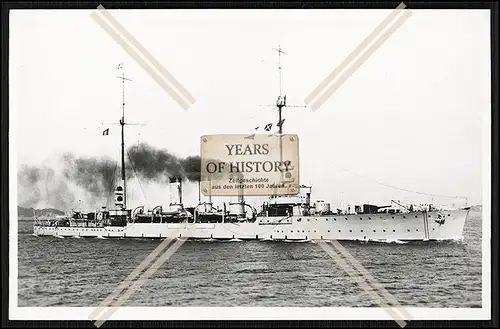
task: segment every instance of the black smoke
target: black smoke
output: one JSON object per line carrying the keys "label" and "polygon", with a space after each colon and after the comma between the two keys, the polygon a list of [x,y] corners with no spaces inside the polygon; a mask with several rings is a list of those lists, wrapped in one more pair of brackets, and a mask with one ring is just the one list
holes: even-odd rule
{"label": "black smoke", "polygon": [[[21,165],[18,170],[18,204],[25,207],[36,206],[42,202],[44,206],[55,207],[61,209],[73,207],[81,198],[85,198],[90,205],[112,197],[113,190],[119,183],[121,179],[121,159],[112,159],[108,157],[82,157],[68,152],[60,156],[52,166],[35,166]],[[150,182],[162,185],[168,183],[171,177],[179,178],[185,181],[197,182],[200,178],[200,172],[201,160],[199,156],[191,156],[184,158],[176,156],[165,149],[158,149],[145,143],[131,146],[126,150],[125,159],[127,173],[126,174],[127,181],[138,179],[143,182]],[[82,191],[86,196],[80,195]]]}
{"label": "black smoke", "polygon": [[71,153],[66,153],[62,156],[63,166],[63,174],[66,179],[75,183],[75,185],[82,188],[92,196],[98,198],[110,193],[114,187],[116,173],[118,166],[117,161],[109,158],[78,157]]}
{"label": "black smoke", "polygon": [[181,158],[169,152],[165,149],[157,149],[145,143],[132,146],[127,152],[129,157],[129,166],[137,175],[146,180],[158,183],[167,183],[170,177],[180,178],[189,181],[199,181],[200,177],[200,172],[201,160],[199,156],[190,156],[186,158]]}
{"label": "black smoke", "polygon": [[38,183],[41,179],[45,168],[39,168],[32,166],[25,165],[21,165],[18,169],[17,178],[18,186],[23,188],[18,190],[18,200],[21,205],[36,205],[41,197],[41,192]]}
{"label": "black smoke", "polygon": [[23,206],[37,206],[41,201],[45,204],[49,204],[53,207],[60,209],[66,208],[70,205],[75,203],[76,198],[67,181],[57,176],[56,170],[46,165],[37,167],[35,166],[21,165],[18,170],[17,178],[18,188],[18,205]]}

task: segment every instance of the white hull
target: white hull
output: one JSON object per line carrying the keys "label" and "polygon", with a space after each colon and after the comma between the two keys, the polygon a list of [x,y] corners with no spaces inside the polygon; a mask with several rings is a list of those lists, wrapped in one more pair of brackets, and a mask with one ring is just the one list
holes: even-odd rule
{"label": "white hull", "polygon": [[[99,228],[34,226],[34,234],[41,236],[75,237],[136,238],[167,238],[217,239],[298,240],[382,240],[391,241],[418,240],[422,241],[433,240],[457,240],[462,239],[463,229],[470,209],[459,210],[389,214],[383,213],[373,214],[294,217],[259,217],[252,223],[130,223],[124,227],[109,227]],[[441,225],[437,222],[438,214],[444,215],[445,221]]]}

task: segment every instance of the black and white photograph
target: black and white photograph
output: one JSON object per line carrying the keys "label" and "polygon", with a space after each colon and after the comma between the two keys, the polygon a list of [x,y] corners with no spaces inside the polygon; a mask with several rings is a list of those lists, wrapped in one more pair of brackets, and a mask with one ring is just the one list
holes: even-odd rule
{"label": "black and white photograph", "polygon": [[413,320],[487,320],[491,318],[490,246],[491,228],[491,50],[489,10],[414,10],[403,3],[391,9],[109,9],[102,5],[93,9],[9,10],[9,170],[10,174],[9,265],[9,316],[11,320],[87,320],[99,327],[111,320],[391,320],[404,327]]}

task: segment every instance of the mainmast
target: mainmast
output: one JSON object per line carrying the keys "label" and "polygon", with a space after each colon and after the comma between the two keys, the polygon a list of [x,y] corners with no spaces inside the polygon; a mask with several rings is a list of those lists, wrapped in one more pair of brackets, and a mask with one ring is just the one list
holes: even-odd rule
{"label": "mainmast", "polygon": [[272,49],[278,52],[278,59],[279,81],[279,95],[276,104],[278,108],[278,113],[279,117],[278,120],[279,134],[282,134],[283,129],[282,128],[283,124],[282,117],[282,108],[286,106],[286,96],[282,96],[282,75],[281,58],[281,54],[283,54],[287,55],[282,49],[279,42],[278,43],[278,48],[274,48]]}
{"label": "mainmast", "polygon": [[124,134],[125,118],[124,114],[125,110],[125,81],[133,81],[130,79],[125,77],[123,70],[123,63],[118,64],[118,70],[122,70],[122,75],[116,77],[122,80],[122,117],[120,121],[121,129],[121,178],[123,186],[123,209],[126,209],[127,194],[126,193],[126,182],[125,159],[125,155]]}
{"label": "mainmast", "polygon": [[287,55],[281,48],[279,41],[278,43],[278,48],[274,48],[272,49],[278,52],[278,60],[279,78],[280,82],[279,80],[280,86],[279,84],[280,98],[282,95],[282,75],[281,58],[281,54],[283,54]]}
{"label": "mainmast", "polygon": [[278,60],[279,80],[280,78],[279,85],[279,91],[280,93],[276,102],[276,105],[278,109],[278,119],[279,135],[283,134],[283,127],[284,119],[282,119],[282,109],[285,107],[305,107],[307,106],[293,105],[287,105],[286,102],[286,95],[282,95],[283,91],[283,86],[282,88],[283,82],[282,75],[281,54],[288,55],[282,49],[279,42],[278,43],[278,48],[274,48],[272,49],[278,52]]}

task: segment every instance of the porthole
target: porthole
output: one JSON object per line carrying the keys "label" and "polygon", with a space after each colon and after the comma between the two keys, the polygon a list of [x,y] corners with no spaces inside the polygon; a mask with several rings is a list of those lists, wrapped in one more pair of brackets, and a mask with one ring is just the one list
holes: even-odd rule
{"label": "porthole", "polygon": [[385,228],[383,231],[384,232],[386,232]]}
{"label": "porthole", "polygon": [[407,217],[403,216],[403,220],[404,219]]}
{"label": "porthole", "polygon": [[373,232],[376,232],[376,230],[373,230]]}
{"label": "porthole", "polygon": [[394,216],[392,216],[392,219],[394,219]]}
{"label": "porthole", "polygon": [[361,220],[362,220],[361,216],[360,219]]}
{"label": "porthole", "polygon": [[334,221],[336,221],[336,218],[334,218]]}
{"label": "porthole", "polygon": [[316,232],[316,230],[313,231]]}
{"label": "porthole", "polygon": [[349,230],[349,232],[352,232],[352,230]]}
{"label": "porthole", "polygon": [[450,214],[447,215],[450,216]]}
{"label": "porthole", "polygon": [[409,232],[410,232],[410,229],[406,230]]}
{"label": "porthole", "polygon": [[393,231],[394,232],[395,232],[394,228]]}
{"label": "porthole", "polygon": [[330,230],[328,230],[328,233],[330,233]]}
{"label": "porthole", "polygon": [[418,216],[415,216],[415,218],[418,218]]}
{"label": "porthole", "polygon": [[371,220],[371,217],[367,218],[370,220]]}
{"label": "porthole", "polygon": [[345,218],[345,220],[348,220],[348,218]]}
{"label": "porthole", "polygon": [[328,218],[326,218],[326,221],[328,221]]}
{"label": "porthole", "polygon": [[338,230],[338,232],[341,232],[341,230]]}
{"label": "porthole", "polygon": [[434,230],[435,230],[435,228],[431,229]]}
{"label": "porthole", "polygon": [[363,230],[360,231],[363,232]]}

